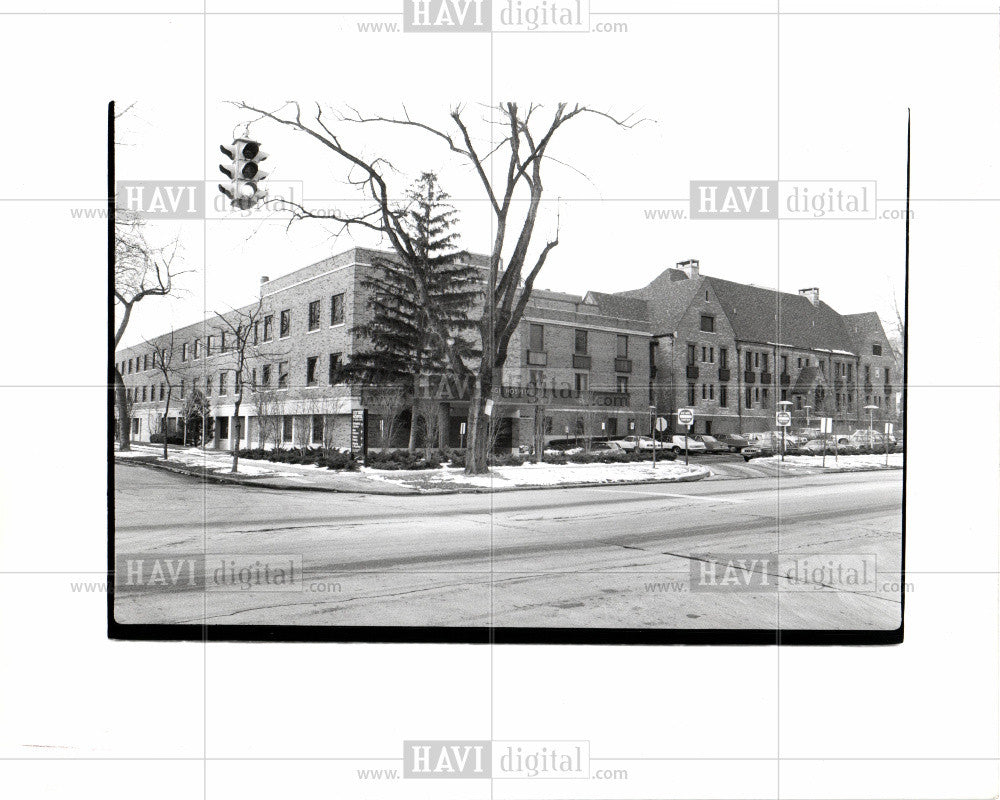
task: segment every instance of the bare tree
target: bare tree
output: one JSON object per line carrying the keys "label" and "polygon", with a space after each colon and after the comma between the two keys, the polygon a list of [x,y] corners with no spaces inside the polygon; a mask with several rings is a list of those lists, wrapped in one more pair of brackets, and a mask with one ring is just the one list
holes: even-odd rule
{"label": "bare tree", "polygon": [[263,297],[255,305],[245,310],[235,310],[225,314],[217,314],[220,324],[221,339],[227,342],[224,349],[232,354],[232,371],[234,375],[234,433],[232,451],[233,459],[231,473],[238,472],[239,450],[242,437],[240,410],[244,399],[245,387],[250,376],[250,360],[256,352],[258,323],[263,314]]}
{"label": "bare tree", "polygon": [[391,446],[401,414],[409,405],[408,391],[403,387],[391,385],[373,385],[362,388],[362,401],[381,421],[380,427],[379,446],[386,450]]}
{"label": "bare tree", "polygon": [[[173,266],[180,246],[177,239],[162,247],[154,247],[146,239],[143,219],[135,213],[119,210],[115,220],[115,281],[114,292],[117,324],[114,343],[116,351],[120,345],[136,305],[148,297],[167,296],[174,290],[173,280],[180,274]],[[126,423],[125,384],[117,362],[113,370],[119,421],[119,448],[124,451],[130,450],[130,428]]]}
{"label": "bare tree", "polygon": [[168,457],[168,437],[169,433],[168,424],[170,406],[172,397],[173,381],[175,374],[172,366],[174,349],[174,331],[172,330],[167,334],[165,343],[146,343],[151,355],[153,366],[160,371],[165,383],[165,408],[163,414],[163,457],[165,461]]}
{"label": "bare tree", "polygon": [[[506,361],[509,343],[523,315],[537,277],[552,249],[558,245],[558,228],[535,255],[529,260],[543,191],[542,173],[544,161],[557,161],[548,152],[558,131],[575,119],[591,115],[628,129],[640,123],[630,115],[622,119],[586,106],[559,103],[545,123],[536,123],[542,107],[532,103],[525,110],[512,102],[500,103],[495,110],[499,143],[484,148],[476,145],[463,108],[457,105],[450,112],[446,128],[413,119],[403,107],[402,117],[365,117],[353,110],[347,115],[326,114],[317,103],[314,120],[304,120],[299,103],[288,103],[273,112],[241,101],[236,106],[258,116],[248,124],[265,119],[307,134],[340,158],[349,169],[348,179],[371,204],[368,209],[351,215],[333,210],[318,212],[282,199],[282,207],[291,213],[289,224],[299,219],[317,219],[339,223],[343,229],[360,228],[383,234],[405,264],[413,264],[419,257],[418,248],[403,222],[407,207],[393,203],[386,177],[394,168],[385,158],[368,158],[343,142],[342,134],[330,128],[336,122],[395,125],[440,141],[454,154],[473,167],[494,215],[494,237],[484,289],[484,301],[479,323],[482,354],[473,368],[465,362],[443,315],[435,308],[426,281],[417,269],[412,270],[418,300],[428,312],[429,333],[440,354],[457,377],[473,376],[473,388],[468,417],[469,450],[465,464],[469,474],[484,473],[489,445],[489,426],[483,423],[486,401],[492,397],[495,381]],[[512,217],[513,204],[523,198],[525,211],[519,223]],[[503,168],[495,170],[491,160],[505,153]]]}

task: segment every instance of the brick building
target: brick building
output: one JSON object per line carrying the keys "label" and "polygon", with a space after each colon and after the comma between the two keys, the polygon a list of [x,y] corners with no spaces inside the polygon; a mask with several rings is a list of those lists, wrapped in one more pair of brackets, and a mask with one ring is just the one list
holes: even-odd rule
{"label": "brick building", "polygon": [[[841,316],[818,298],[818,289],[792,295],[701,275],[696,260],[666,270],[642,289],[614,294],[589,292],[584,297],[535,289],[513,339],[494,401],[498,448],[530,445],[537,437],[582,439],[648,432],[651,403],[665,416],[681,406],[695,407],[697,432],[755,431],[771,428],[777,400],[791,400],[796,425],[819,415],[838,418],[841,429],[867,422],[866,404],[885,409],[875,417],[894,418],[899,376],[889,343],[875,313]],[[241,412],[242,445],[349,445],[351,412],[368,406],[371,433],[384,423],[378,410],[357,386],[347,385],[340,369],[362,345],[350,331],[368,315],[369,299],[362,286],[381,252],[356,248],[260,285],[262,309]],[[220,319],[212,318],[115,354],[131,400],[132,435],[140,441],[163,429],[179,430],[183,405],[194,388],[206,395],[214,422],[214,446],[225,449],[234,445],[235,352]],[[468,398],[435,390],[448,444],[462,445]],[[174,391],[166,416],[167,379],[155,364],[154,351],[171,349],[169,381]],[[486,257],[472,255],[469,263],[485,268]]]}

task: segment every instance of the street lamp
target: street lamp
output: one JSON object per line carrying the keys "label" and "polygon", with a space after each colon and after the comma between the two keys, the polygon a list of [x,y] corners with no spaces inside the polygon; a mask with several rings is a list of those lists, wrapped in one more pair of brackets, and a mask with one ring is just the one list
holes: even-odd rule
{"label": "street lamp", "polygon": [[[782,428],[782,444],[781,461],[785,461],[786,441],[786,434],[787,426],[783,425]],[[787,407],[793,405],[792,401],[783,400],[776,403],[782,407],[781,411],[788,411]]]}
{"label": "street lamp", "polygon": [[869,448],[871,449],[873,446],[873,423],[874,411],[878,409],[879,407],[875,405],[865,405],[863,410],[869,410],[870,414],[869,441]]}

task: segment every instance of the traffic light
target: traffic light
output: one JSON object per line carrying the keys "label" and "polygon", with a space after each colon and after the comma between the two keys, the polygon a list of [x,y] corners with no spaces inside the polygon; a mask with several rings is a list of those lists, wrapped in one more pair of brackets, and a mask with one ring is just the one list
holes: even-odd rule
{"label": "traffic light", "polygon": [[229,198],[232,207],[244,210],[252,208],[266,197],[266,191],[259,188],[259,183],[267,177],[267,173],[260,171],[260,162],[267,158],[267,154],[260,150],[260,143],[249,139],[242,138],[234,140],[231,146],[220,146],[220,150],[232,163],[219,166],[220,171],[230,179],[229,185],[219,184],[220,191]]}

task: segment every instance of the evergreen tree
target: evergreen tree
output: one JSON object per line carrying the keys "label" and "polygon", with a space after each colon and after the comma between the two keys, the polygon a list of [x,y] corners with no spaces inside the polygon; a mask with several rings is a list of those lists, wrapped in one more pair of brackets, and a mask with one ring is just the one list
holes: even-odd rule
{"label": "evergreen tree", "polygon": [[[473,343],[476,324],[470,315],[481,295],[482,277],[479,270],[467,264],[467,254],[458,248],[457,213],[447,202],[448,196],[439,186],[436,175],[428,172],[422,174],[408,193],[408,203],[402,220],[414,244],[414,255],[404,261],[394,256],[377,259],[373,274],[360,281],[369,298],[370,316],[366,322],[355,327],[352,332],[368,344],[355,354],[345,368],[348,378],[364,385],[398,385],[406,391],[411,407],[410,448],[414,448],[421,376],[440,377],[447,369],[446,347],[434,334],[433,320],[444,322],[463,358],[476,358],[480,354]],[[425,303],[418,296],[416,275],[422,277],[428,296]]]}

